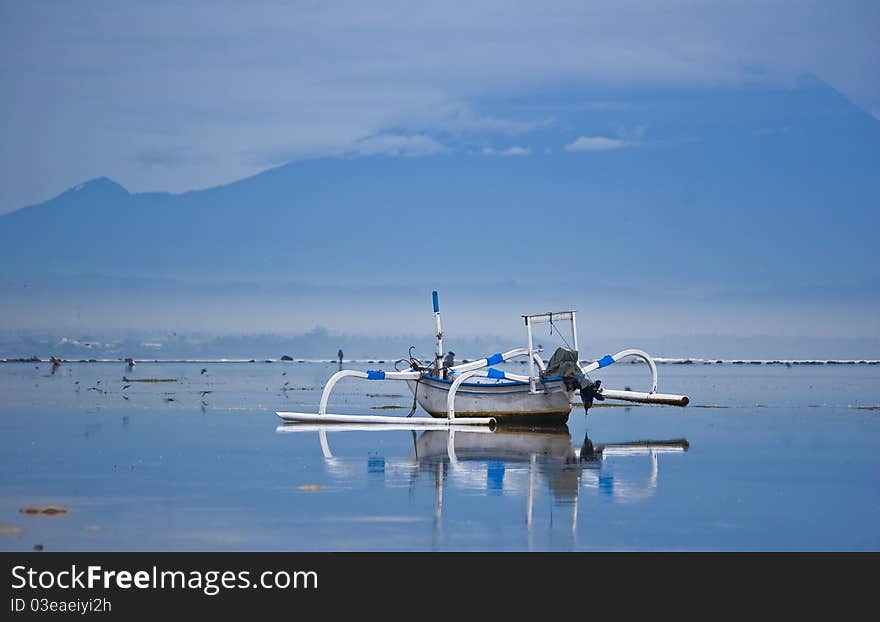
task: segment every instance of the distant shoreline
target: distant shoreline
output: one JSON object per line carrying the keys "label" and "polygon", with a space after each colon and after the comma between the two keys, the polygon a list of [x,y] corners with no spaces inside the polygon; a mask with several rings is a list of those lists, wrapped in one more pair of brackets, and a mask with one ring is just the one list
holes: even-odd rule
{"label": "distant shoreline", "polygon": [[[653,359],[657,365],[784,365],[880,365],[880,359],[730,359],[698,358],[668,358],[658,357]],[[306,359],[283,360],[279,358],[195,358],[191,359],[179,358],[160,359],[156,358],[133,358],[135,364],[150,363],[173,364],[269,363],[292,364],[339,364],[338,359]],[[93,358],[89,359],[60,359],[65,364],[83,363],[90,364],[125,364],[126,360],[122,358]],[[358,359],[344,359],[342,364],[392,364],[399,358],[360,358]],[[33,363],[51,363],[51,359],[31,358],[0,358],[0,363],[16,364]],[[645,364],[642,360],[634,358],[622,364]],[[592,361],[585,360],[580,362],[587,363]],[[467,358],[461,362],[470,362]]]}

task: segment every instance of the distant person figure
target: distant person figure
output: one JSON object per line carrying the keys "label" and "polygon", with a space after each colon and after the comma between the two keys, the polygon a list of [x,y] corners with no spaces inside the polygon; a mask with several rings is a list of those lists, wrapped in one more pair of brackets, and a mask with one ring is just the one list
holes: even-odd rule
{"label": "distant person figure", "polygon": [[60,367],[62,363],[61,359],[60,359],[53,356],[50,357],[50,361],[52,364],[52,374],[55,374]]}
{"label": "distant person figure", "polygon": [[443,378],[446,379],[448,378],[448,368],[454,367],[454,352],[449,351],[442,363],[443,369]]}
{"label": "distant person figure", "polygon": [[340,366],[342,365],[343,361],[343,353],[342,349],[339,349],[338,352],[338,361]]}
{"label": "distant person figure", "polygon": [[133,358],[126,358],[125,361],[127,366],[127,370],[130,371],[132,370],[135,364]]}

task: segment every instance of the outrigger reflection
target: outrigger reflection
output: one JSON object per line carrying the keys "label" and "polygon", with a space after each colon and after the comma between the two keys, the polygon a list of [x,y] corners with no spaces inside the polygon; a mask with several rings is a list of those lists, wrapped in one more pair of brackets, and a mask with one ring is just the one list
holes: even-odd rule
{"label": "outrigger reflection", "polygon": [[[687,396],[657,393],[657,368],[652,358],[641,350],[627,349],[585,364],[579,360],[576,314],[573,310],[523,315],[527,341],[526,348],[517,348],[458,365],[449,365],[449,358],[444,362],[443,337],[438,294],[433,291],[436,349],[433,362],[425,363],[411,356],[399,360],[406,368],[394,371],[374,370],[341,370],[332,375],[324,387],[317,413],[276,412],[285,421],[323,423],[400,424],[409,427],[443,427],[457,425],[494,425],[505,422],[545,425],[558,425],[566,422],[571,411],[574,392],[578,391],[587,414],[594,400],[612,399],[634,402],[686,406],[690,400]],[[347,415],[327,413],[329,397],[336,383],[345,377],[406,382],[414,396],[414,407],[408,416]],[[636,357],[645,361],[652,373],[650,390],[646,392],[608,389],[588,379],[588,374],[628,357]],[[542,360],[540,347],[535,349],[532,326],[549,323],[551,331],[557,330],[568,348],[559,347],[547,363]],[[528,365],[528,376],[497,369],[492,366],[524,356]],[[416,401],[431,417],[413,417]],[[562,335],[570,333],[570,342]]]}

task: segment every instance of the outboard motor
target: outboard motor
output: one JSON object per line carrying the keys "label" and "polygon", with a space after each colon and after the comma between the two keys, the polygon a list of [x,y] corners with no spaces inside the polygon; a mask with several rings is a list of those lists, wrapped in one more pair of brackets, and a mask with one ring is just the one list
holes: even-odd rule
{"label": "outboard motor", "polygon": [[601,384],[601,380],[598,380],[592,383],[590,380],[584,379],[580,388],[580,393],[583,403],[585,411],[585,415],[589,415],[589,410],[595,400],[603,401],[605,398],[599,391]]}

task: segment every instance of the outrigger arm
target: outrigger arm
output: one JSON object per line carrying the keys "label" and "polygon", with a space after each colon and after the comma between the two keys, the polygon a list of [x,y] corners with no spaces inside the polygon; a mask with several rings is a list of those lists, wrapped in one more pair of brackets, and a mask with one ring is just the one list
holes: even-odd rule
{"label": "outrigger arm", "polygon": [[636,349],[627,349],[612,355],[607,355],[598,360],[581,367],[582,371],[585,375],[600,368],[606,367],[624,358],[632,356],[643,359],[649,366],[652,376],[651,388],[649,392],[637,392],[625,390],[599,389],[599,393],[606,399],[612,399],[643,403],[652,403],[681,406],[686,406],[689,402],[688,396],[657,393],[658,379],[658,374],[656,365],[652,358],[646,352]]}
{"label": "outrigger arm", "polygon": [[[420,379],[422,375],[420,371],[401,371],[389,372],[378,370],[359,371],[355,370],[341,370],[332,375],[323,390],[318,413],[305,413],[277,412],[278,416],[285,420],[309,423],[387,424],[403,426],[408,428],[428,426],[435,427],[445,420],[441,419],[416,417],[406,418],[393,416],[369,415],[348,415],[327,413],[327,406],[330,394],[338,381],[346,377],[354,377],[371,380],[396,380],[403,381]],[[491,417],[469,418],[461,418],[457,420],[450,416],[445,421],[446,425],[494,426],[496,420]]]}

